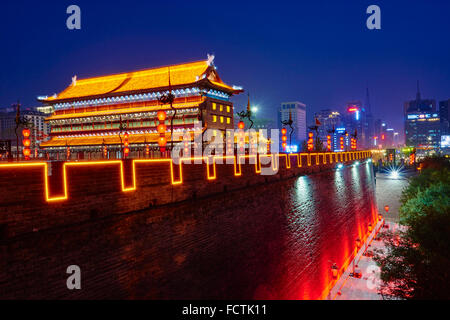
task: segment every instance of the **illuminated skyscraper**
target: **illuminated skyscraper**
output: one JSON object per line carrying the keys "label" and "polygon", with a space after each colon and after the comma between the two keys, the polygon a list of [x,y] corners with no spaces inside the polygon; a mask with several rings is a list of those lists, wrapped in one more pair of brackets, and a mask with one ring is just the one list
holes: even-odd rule
{"label": "illuminated skyscraper", "polygon": [[297,144],[295,145],[301,146],[302,142],[306,140],[306,105],[300,102],[286,102],[282,103],[278,113],[278,119],[277,123],[280,128],[282,127],[281,121],[289,120],[289,116],[291,113],[293,124],[294,132],[292,138],[292,144]]}

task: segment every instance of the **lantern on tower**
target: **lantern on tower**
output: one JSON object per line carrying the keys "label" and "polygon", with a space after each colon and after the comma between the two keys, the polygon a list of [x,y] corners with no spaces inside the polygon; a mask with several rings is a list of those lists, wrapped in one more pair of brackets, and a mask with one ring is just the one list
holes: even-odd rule
{"label": "lantern on tower", "polygon": [[327,135],[327,151],[330,152],[331,150],[331,136],[329,135]]}
{"label": "lantern on tower", "polygon": [[356,150],[356,139],[352,138],[351,139],[351,148],[352,150]]}
{"label": "lantern on tower", "polygon": [[167,128],[166,127],[165,123],[166,117],[167,117],[166,112],[161,110],[157,114],[157,116],[159,123],[157,130],[160,136],[158,140],[158,144],[161,152],[164,152],[167,144],[166,133]]}
{"label": "lantern on tower", "polygon": [[283,151],[286,151],[287,147],[287,138],[286,133],[287,135],[287,130],[286,128],[282,128],[281,132],[282,134],[282,145]]}
{"label": "lantern on tower", "polygon": [[23,141],[22,139],[23,145],[23,153],[25,160],[29,160],[30,158],[31,151],[30,149],[31,143],[30,136],[31,134],[30,129],[26,128],[22,130],[23,137]]}
{"label": "lantern on tower", "polygon": [[313,136],[314,136],[313,132],[309,132],[308,137],[309,137],[307,146],[308,150],[309,151],[313,151],[314,147],[314,143]]}
{"label": "lantern on tower", "polygon": [[239,153],[243,154],[244,153],[245,141],[245,134],[244,130],[245,126],[245,123],[241,120],[238,124],[239,131],[238,136],[239,142],[238,140],[239,148]]}
{"label": "lantern on tower", "polygon": [[124,147],[123,151],[124,155],[124,157],[128,157],[130,151],[129,146],[129,134],[126,132],[124,135],[124,141],[123,143]]}
{"label": "lantern on tower", "polygon": [[340,150],[343,151],[344,149],[344,137],[340,137]]}

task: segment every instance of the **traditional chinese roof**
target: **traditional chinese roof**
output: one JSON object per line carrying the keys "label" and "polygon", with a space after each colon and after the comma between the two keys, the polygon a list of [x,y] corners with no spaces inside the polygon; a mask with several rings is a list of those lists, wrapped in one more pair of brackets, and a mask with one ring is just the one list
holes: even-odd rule
{"label": "traditional chinese roof", "polygon": [[194,62],[155,68],[138,71],[117,74],[83,79],[79,79],[73,78],[72,84],[59,94],[48,98],[42,101],[48,102],[52,102],[97,96],[108,96],[127,93],[151,91],[157,88],[167,88],[169,84],[169,74],[172,87],[176,87],[199,84],[209,82],[209,85],[218,87],[230,93],[236,93],[242,91],[234,88],[222,82],[215,69],[209,61]]}

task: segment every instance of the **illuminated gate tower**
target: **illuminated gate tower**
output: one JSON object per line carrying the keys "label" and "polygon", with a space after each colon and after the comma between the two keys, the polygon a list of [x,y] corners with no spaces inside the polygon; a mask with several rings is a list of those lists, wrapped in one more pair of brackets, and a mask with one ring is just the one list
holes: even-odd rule
{"label": "illuminated gate tower", "polygon": [[[208,60],[86,79],[72,79],[72,84],[59,94],[50,97],[38,98],[42,102],[55,108],[53,113],[47,120],[51,126],[51,139],[39,145],[52,156],[66,154],[67,149],[71,155],[76,154],[83,159],[86,153],[94,157],[104,157],[107,149],[110,157],[116,157],[121,149],[121,139],[127,131],[131,151],[130,156],[134,157],[148,150],[159,150],[157,141],[160,136],[157,130],[158,123],[157,112],[163,109],[167,114],[165,123],[167,127],[166,135],[167,147],[170,147],[171,133],[171,118],[174,113],[168,104],[161,104],[158,98],[169,93],[169,73],[172,92],[175,97],[173,105],[177,112],[173,122],[174,135],[185,130],[193,132],[195,121],[200,120],[203,124],[203,130],[208,129],[224,130],[233,128],[233,105],[228,99],[233,95],[242,92],[242,88],[228,85],[221,80],[213,63],[213,57],[209,57]],[[120,130],[120,124],[127,129]]]}

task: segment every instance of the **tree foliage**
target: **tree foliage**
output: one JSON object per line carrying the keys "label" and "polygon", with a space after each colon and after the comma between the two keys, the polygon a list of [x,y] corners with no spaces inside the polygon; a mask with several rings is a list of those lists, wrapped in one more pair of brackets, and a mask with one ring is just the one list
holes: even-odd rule
{"label": "tree foliage", "polygon": [[422,169],[419,175],[411,179],[409,185],[403,192],[401,200],[402,205],[400,209],[400,223],[406,227],[404,231],[394,234],[390,233],[385,236],[387,255],[377,255],[376,260],[381,267],[382,293],[392,297],[406,299],[450,299],[450,292],[448,288],[450,284],[450,163],[444,158],[432,158],[425,160],[422,164]]}

